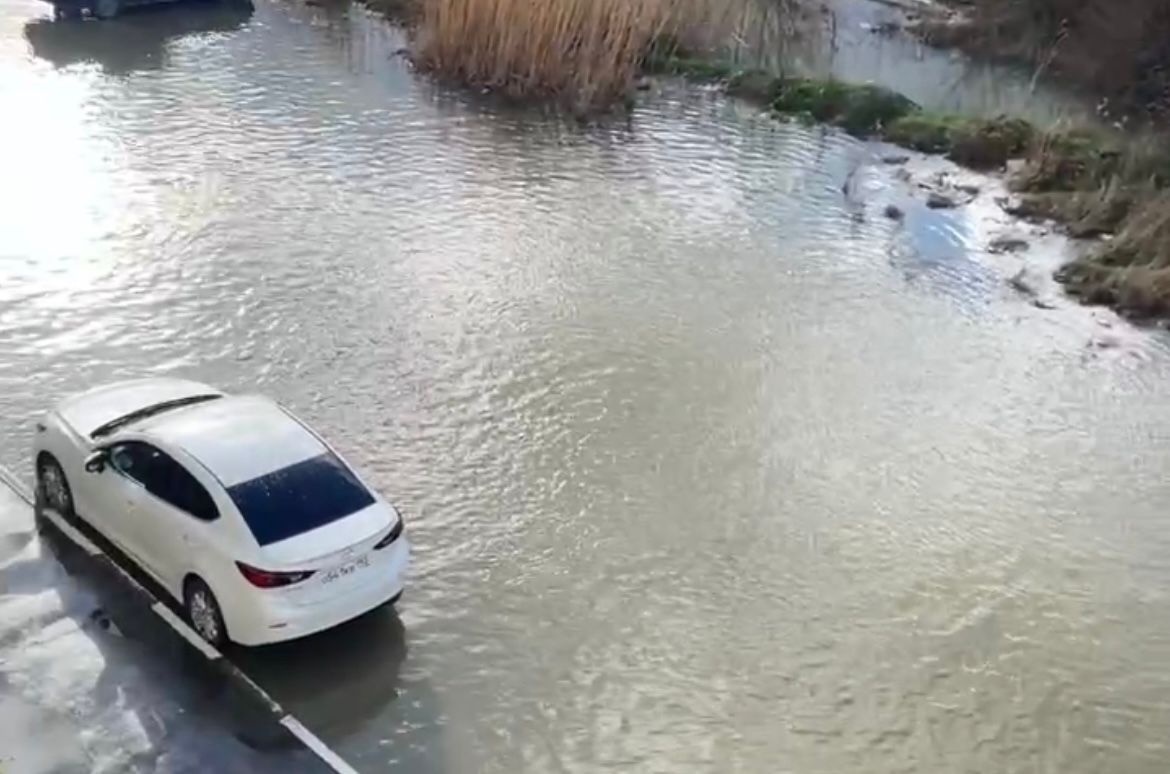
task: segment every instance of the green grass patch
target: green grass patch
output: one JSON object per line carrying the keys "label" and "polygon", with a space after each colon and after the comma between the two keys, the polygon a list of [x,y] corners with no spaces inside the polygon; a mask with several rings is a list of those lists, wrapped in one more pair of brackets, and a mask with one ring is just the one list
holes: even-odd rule
{"label": "green grass patch", "polygon": [[952,147],[956,133],[966,121],[958,116],[925,112],[914,112],[899,118],[888,126],[883,133],[884,139],[902,146],[928,153],[948,153]]}
{"label": "green grass patch", "polygon": [[1037,130],[1029,123],[1021,119],[999,117],[997,118],[968,121],[959,123],[952,133],[948,157],[957,163],[976,169],[1002,169],[1010,159],[1022,157],[1030,147]]}
{"label": "green grass patch", "polygon": [[778,97],[783,86],[784,80],[764,70],[748,70],[737,73],[728,80],[727,91],[731,95],[763,104],[770,104]]}
{"label": "green grass patch", "polygon": [[775,85],[772,106],[777,112],[794,115],[809,114],[818,121],[839,126],[854,135],[866,135],[878,132],[886,126],[919,109],[915,103],[902,95],[876,85],[853,85],[840,82],[805,79],[784,79]]}
{"label": "green grass patch", "polygon": [[989,119],[973,119],[947,114],[916,112],[903,117],[891,124],[882,135],[888,141],[924,152],[945,154],[957,163],[976,169],[995,169],[1004,167],[1009,159],[1022,157],[1027,151],[1036,132],[1035,128],[1026,121],[1004,117]]}
{"label": "green grass patch", "polygon": [[729,63],[696,57],[668,56],[648,56],[643,62],[643,71],[650,73],[677,75],[700,81],[720,81],[729,79],[739,71]]}

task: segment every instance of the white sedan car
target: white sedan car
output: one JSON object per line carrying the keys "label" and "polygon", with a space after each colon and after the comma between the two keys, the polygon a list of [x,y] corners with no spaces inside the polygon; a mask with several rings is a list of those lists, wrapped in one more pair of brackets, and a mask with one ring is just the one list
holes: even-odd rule
{"label": "white sedan car", "polygon": [[194,629],[209,642],[254,645],[292,639],[327,629],[382,605],[395,602],[401,594],[410,551],[399,512],[376,494],[332,448],[295,416],[265,397],[227,395],[206,385],[173,379],[147,379],[104,386],[62,401],[37,426],[34,458],[40,503],[67,516],[79,516],[113,542],[182,604]]}

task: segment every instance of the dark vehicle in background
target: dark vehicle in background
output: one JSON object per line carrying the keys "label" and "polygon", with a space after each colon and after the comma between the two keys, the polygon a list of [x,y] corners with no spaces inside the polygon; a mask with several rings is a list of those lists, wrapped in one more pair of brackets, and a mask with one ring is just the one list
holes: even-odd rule
{"label": "dark vehicle in background", "polygon": [[104,73],[115,75],[161,69],[167,65],[171,44],[188,36],[232,32],[246,25],[254,13],[252,3],[241,0],[190,0],[179,7],[159,6],[128,14],[113,24],[76,20],[57,21],[43,17],[31,20],[24,26],[24,34],[34,55],[59,67],[90,63],[98,65]]}
{"label": "dark vehicle in background", "polygon": [[[110,19],[117,16],[127,9],[140,6],[155,5],[182,1],[180,0],[46,0],[53,5],[54,17],[59,20],[77,18],[87,15],[101,19]],[[210,0],[210,2],[220,2],[231,5],[245,5],[250,7],[250,0]]]}

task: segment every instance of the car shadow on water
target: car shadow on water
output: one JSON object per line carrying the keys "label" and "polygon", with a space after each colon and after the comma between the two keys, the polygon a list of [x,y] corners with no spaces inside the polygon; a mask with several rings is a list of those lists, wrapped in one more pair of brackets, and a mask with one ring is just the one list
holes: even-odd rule
{"label": "car shadow on water", "polygon": [[[18,716],[29,716],[37,725],[60,726],[58,736],[80,740],[72,749],[50,750],[62,764],[52,771],[90,771],[93,755],[130,770],[215,770],[231,774],[249,772],[323,771],[321,762],[298,745],[278,723],[270,708],[231,676],[197,652],[151,610],[152,598],[130,584],[110,562],[89,555],[37,512],[29,520],[38,532],[36,540],[0,568],[0,600],[8,611],[28,610],[34,603],[39,613],[0,620],[0,648],[9,652],[3,673],[22,687],[3,691]],[[35,735],[24,753],[44,756]]]}
{"label": "car shadow on water", "polygon": [[406,629],[393,607],[384,606],[332,629],[293,641],[252,648],[230,647],[226,655],[278,702],[316,732],[330,739],[344,738],[384,712],[385,708],[398,698],[400,670],[407,654]]}
{"label": "car shadow on water", "polygon": [[255,8],[250,0],[192,0],[188,2],[165,3],[134,8],[116,19],[102,21],[87,19],[56,20],[44,18],[32,20],[25,25],[24,34],[35,55],[59,67],[81,64],[97,64],[106,74],[119,75],[164,68],[168,62],[168,47],[172,42],[187,36],[239,30],[251,19]]}
{"label": "car shadow on water", "polygon": [[[74,579],[81,581],[90,600],[88,612],[81,615],[84,627],[94,633],[94,642],[105,651],[117,650],[117,658],[133,662],[134,668],[152,678],[151,683],[168,686],[178,704],[196,709],[207,718],[214,718],[237,739],[253,749],[271,751],[293,747],[292,741],[277,727],[267,706],[233,684],[230,678],[190,646],[150,609],[153,600],[131,585],[110,565],[98,562],[61,534],[49,522],[38,519],[42,540],[54,557]],[[97,694],[106,689],[111,699],[125,694],[127,687],[115,671],[107,670],[97,685]],[[171,733],[160,728],[160,740]]]}
{"label": "car shadow on water", "polygon": [[[349,760],[355,752],[359,758],[374,752],[366,742],[358,742],[355,750],[346,749],[346,743],[361,730],[397,714],[390,707],[399,696],[401,669],[407,654],[407,631],[396,610],[389,604],[329,630],[297,640],[259,647],[227,646],[223,656],[280,705]],[[149,610],[156,599],[182,617],[182,611],[169,595],[128,557],[82,519],[69,521],[109,556],[113,564],[95,561],[38,515],[38,522],[54,554],[72,575],[82,576],[102,605],[91,617],[91,626],[108,627],[140,648],[144,664],[181,671],[186,689],[211,716],[218,717],[237,739],[269,756],[286,757],[291,739],[273,724],[270,711],[241,685],[221,674]],[[411,771],[446,772],[439,738],[431,738],[412,764]],[[114,569],[114,564],[133,579],[146,593],[137,590]],[[414,689],[426,692],[429,686],[416,684]],[[175,679],[164,675],[159,681]]]}

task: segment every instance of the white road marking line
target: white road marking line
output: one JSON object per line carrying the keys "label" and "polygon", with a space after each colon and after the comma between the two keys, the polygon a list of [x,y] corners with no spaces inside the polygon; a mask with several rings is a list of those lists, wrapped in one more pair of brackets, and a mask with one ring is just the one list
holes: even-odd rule
{"label": "white road marking line", "polygon": [[69,539],[80,547],[90,556],[105,556],[100,548],[76,528],[64,520],[62,516],[52,509],[45,508],[42,512],[44,517],[48,520]]}
{"label": "white road marking line", "polygon": [[24,500],[31,506],[34,502],[33,493],[28,488],[17,476],[4,466],[0,466],[0,480],[5,484],[19,497]]}
{"label": "white road marking line", "polygon": [[270,695],[238,667],[225,657],[223,662],[230,670],[236,680],[252,690],[255,694],[267,704],[270,712],[276,717],[287,715],[282,706],[275,701]]}
{"label": "white road marking line", "polygon": [[286,715],[280,722],[307,747],[339,774],[359,774],[356,770],[336,754],[323,742],[291,715]]}
{"label": "white road marking line", "polygon": [[[219,660],[229,667],[235,678],[245,684],[267,703],[274,715],[282,714],[283,710],[268,693],[200,636],[151,592],[143,586],[87,537],[52,509],[44,508],[41,513],[65,536],[84,550],[88,555],[102,558],[123,576],[134,589],[155,600],[150,608],[180,635],[211,661]],[[335,772],[339,774],[360,774],[292,715],[287,714],[280,718],[279,723]],[[31,493],[7,468],[0,466],[0,481],[30,505],[35,505]]]}
{"label": "white road marking line", "polygon": [[162,601],[154,603],[150,608],[156,613],[190,644],[198,650],[207,658],[212,661],[222,658],[222,654],[193,630],[187,623],[180,618],[167,606]]}

